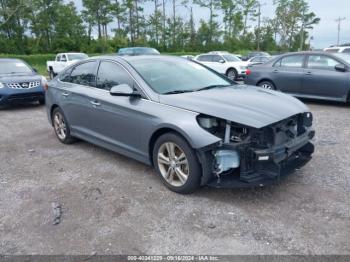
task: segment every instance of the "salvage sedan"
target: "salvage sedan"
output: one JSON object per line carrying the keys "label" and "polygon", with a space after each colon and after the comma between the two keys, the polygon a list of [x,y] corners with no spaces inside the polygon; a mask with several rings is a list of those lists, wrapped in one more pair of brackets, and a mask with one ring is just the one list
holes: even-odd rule
{"label": "salvage sedan", "polygon": [[310,160],[315,147],[310,141],[314,135],[312,124],[312,115],[308,108],[297,99],[279,92],[236,84],[218,73],[196,62],[175,57],[157,56],[119,57],[115,56],[103,56],[84,60],[66,69],[50,83],[46,96],[48,117],[59,140],[67,145],[79,138],[154,166],[162,181],[170,190],[180,193],[189,193],[204,185],[219,187],[245,187],[266,185],[302,166]]}

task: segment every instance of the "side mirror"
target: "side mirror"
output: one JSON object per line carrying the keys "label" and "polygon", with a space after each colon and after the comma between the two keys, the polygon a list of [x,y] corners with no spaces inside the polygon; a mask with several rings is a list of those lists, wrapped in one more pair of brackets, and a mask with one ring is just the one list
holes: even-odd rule
{"label": "side mirror", "polygon": [[346,72],[347,70],[346,66],[343,64],[339,64],[335,66],[335,70],[341,72]]}
{"label": "side mirror", "polygon": [[113,96],[122,96],[137,97],[141,97],[141,94],[137,91],[136,91],[131,87],[127,84],[119,84],[121,85],[113,86],[110,90],[110,94]]}
{"label": "side mirror", "polygon": [[225,60],[221,59],[220,58],[219,63],[223,63],[221,64],[225,63]]}

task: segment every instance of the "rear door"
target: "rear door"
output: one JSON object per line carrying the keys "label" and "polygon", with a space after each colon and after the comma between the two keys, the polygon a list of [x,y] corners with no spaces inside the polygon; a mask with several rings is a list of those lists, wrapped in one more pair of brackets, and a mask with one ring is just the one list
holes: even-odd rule
{"label": "rear door", "polygon": [[302,80],[304,75],[304,71],[305,55],[301,54],[297,54],[295,55],[291,55],[285,56],[280,59],[273,65],[272,69],[272,73],[271,77],[277,89],[289,93],[299,93],[301,89],[302,85]]}
{"label": "rear door", "polygon": [[328,97],[337,99],[346,98],[347,94],[348,86],[347,88],[348,80],[348,73],[344,72],[337,71],[335,68],[336,65],[341,64],[341,62],[327,55],[317,54],[313,55],[309,55],[307,61],[303,82],[301,93],[307,95],[313,96]]}
{"label": "rear door", "polygon": [[96,61],[89,61],[77,65],[66,73],[70,75],[63,74],[62,77],[60,86],[61,106],[73,132],[79,133],[85,136],[93,136],[92,132],[93,122],[91,119],[93,112],[94,95],[93,91],[96,86],[96,78],[98,62]]}

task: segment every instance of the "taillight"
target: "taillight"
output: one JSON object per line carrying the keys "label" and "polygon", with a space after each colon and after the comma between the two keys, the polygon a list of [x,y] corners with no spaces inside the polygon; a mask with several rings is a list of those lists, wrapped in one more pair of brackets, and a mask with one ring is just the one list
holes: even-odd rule
{"label": "taillight", "polygon": [[250,75],[251,74],[251,70],[249,69],[246,70],[246,75]]}

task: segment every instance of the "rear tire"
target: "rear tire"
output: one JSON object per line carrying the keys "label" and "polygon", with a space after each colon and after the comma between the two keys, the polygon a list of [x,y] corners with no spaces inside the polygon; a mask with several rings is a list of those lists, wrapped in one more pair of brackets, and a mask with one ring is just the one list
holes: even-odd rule
{"label": "rear tire", "polygon": [[54,128],[55,133],[59,141],[63,143],[64,144],[71,144],[75,142],[76,140],[75,138],[71,136],[70,132],[70,128],[65,116],[64,116],[63,112],[60,108],[56,107],[53,112],[51,117],[52,121],[52,124]]}
{"label": "rear tire", "polygon": [[274,84],[272,82],[268,81],[263,81],[259,83],[258,86],[265,89],[272,90],[276,90],[276,88]]}
{"label": "rear tire", "polygon": [[158,138],[154,145],[153,154],[153,160],[154,166],[163,183],[172,191],[183,194],[188,194],[193,192],[199,188],[200,184],[200,180],[202,175],[201,166],[197,158],[196,153],[187,142],[187,141],[180,136],[174,133],[166,133]]}

